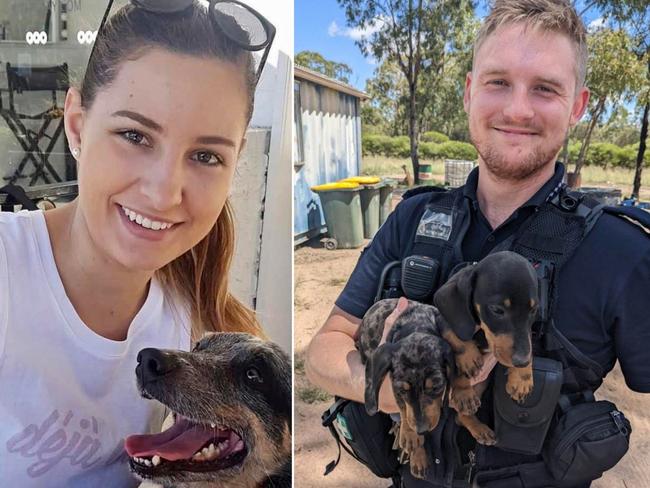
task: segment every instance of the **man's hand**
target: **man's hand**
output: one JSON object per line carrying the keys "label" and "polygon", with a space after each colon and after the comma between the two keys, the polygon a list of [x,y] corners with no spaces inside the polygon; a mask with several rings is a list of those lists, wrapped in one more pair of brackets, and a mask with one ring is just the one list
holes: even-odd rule
{"label": "man's hand", "polygon": [[[379,391],[379,409],[386,413],[396,413],[400,411],[396,402],[389,375],[387,375],[382,384]],[[384,328],[380,345],[385,343],[388,334],[397,319],[408,307],[408,300],[401,296],[395,308],[386,319],[384,324]]]}
{"label": "man's hand", "polygon": [[[330,393],[362,403],[364,402],[365,380],[365,366],[361,363],[360,354],[355,348],[354,339],[361,319],[353,316],[335,306],[323,326],[314,337],[306,351],[305,368],[309,381]],[[379,397],[379,409],[387,413],[395,413],[399,411],[395,400],[390,381],[386,379],[380,388]],[[386,319],[381,343],[385,342],[388,333],[398,317],[408,307],[408,300],[400,299],[395,309]]]}

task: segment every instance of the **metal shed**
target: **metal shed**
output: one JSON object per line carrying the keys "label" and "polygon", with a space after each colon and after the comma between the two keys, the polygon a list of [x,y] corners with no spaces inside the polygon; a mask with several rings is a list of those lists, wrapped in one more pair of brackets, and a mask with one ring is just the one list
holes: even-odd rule
{"label": "metal shed", "polygon": [[311,186],[334,181],[359,174],[361,159],[361,117],[360,102],[368,98],[365,93],[337,80],[300,66],[294,66],[294,136],[293,149],[294,171],[294,244],[300,244],[324,232],[326,228],[319,197],[310,190]]}

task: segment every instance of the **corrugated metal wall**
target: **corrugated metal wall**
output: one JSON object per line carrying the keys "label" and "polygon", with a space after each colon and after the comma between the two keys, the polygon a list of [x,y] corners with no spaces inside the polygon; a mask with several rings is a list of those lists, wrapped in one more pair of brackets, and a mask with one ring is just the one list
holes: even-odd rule
{"label": "corrugated metal wall", "polygon": [[312,186],[359,174],[361,151],[359,98],[304,80],[299,80],[300,84],[300,97],[304,154],[304,165],[295,169],[294,176],[294,240],[303,240],[307,234],[313,234],[325,224],[318,196],[309,189]]}

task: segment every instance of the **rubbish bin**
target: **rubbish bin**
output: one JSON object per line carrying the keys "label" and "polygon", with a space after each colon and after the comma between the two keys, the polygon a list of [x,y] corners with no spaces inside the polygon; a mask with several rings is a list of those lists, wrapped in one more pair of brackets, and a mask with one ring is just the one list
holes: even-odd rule
{"label": "rubbish bin", "polygon": [[419,164],[418,177],[420,184],[429,186],[434,185],[433,174],[433,164],[430,162],[420,162]]}
{"label": "rubbish bin", "polygon": [[396,181],[391,179],[384,179],[380,188],[380,195],[379,218],[379,226],[383,225],[392,210],[392,195],[393,191],[396,186]]}
{"label": "rubbish bin", "polygon": [[345,182],[337,182],[312,187],[311,190],[319,195],[328,231],[329,238],[325,238],[321,241],[328,250],[333,250],[339,248],[354,248],[359,247],[364,243],[363,230],[363,220],[361,206],[360,187],[359,183]]}
{"label": "rubbish bin", "polygon": [[360,183],[361,206],[363,218],[363,237],[369,239],[373,238],[379,227],[380,217],[380,189],[382,185],[381,178],[370,176],[367,177],[360,176],[343,179],[341,182]]}

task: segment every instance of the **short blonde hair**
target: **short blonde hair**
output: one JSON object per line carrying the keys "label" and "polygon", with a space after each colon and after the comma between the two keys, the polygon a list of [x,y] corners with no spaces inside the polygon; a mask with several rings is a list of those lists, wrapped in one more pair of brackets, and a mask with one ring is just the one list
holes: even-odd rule
{"label": "short blonde hair", "polygon": [[553,32],[566,35],[572,43],[575,49],[576,61],[575,65],[576,89],[581,88],[585,83],[588,55],[586,37],[586,28],[575,10],[567,0],[494,0],[489,14],[485,19],[478,33],[474,46],[474,63],[478,51],[487,38],[502,25],[509,24],[522,24],[528,27],[537,28],[545,32]]}

